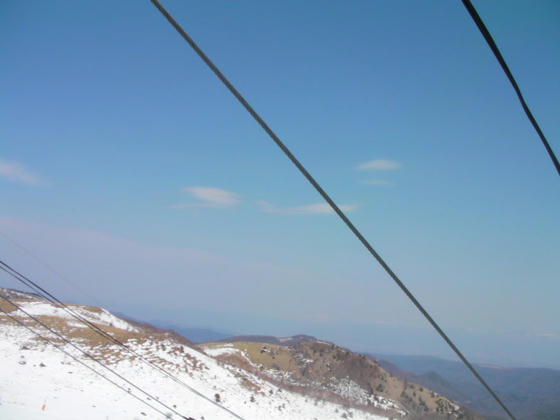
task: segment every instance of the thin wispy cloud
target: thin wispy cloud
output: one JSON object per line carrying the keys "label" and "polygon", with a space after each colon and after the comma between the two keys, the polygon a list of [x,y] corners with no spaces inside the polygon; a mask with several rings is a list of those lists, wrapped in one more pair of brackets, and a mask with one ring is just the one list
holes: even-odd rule
{"label": "thin wispy cloud", "polygon": [[174,205],[171,207],[177,209],[198,207],[215,208],[230,208],[238,205],[241,201],[238,194],[215,187],[189,186],[182,189],[183,192],[186,192],[199,201]]}
{"label": "thin wispy cloud", "polygon": [[403,165],[399,162],[391,160],[379,159],[375,159],[358,165],[356,169],[366,171],[371,171],[375,170],[379,171],[400,169],[399,168]]}
{"label": "thin wispy cloud", "polygon": [[547,332],[543,333],[537,334],[537,336],[546,338],[554,340],[560,340],[560,333],[552,332]]}
{"label": "thin wispy cloud", "polygon": [[[283,207],[277,206],[266,201],[258,201],[257,204],[262,212],[266,213],[279,214],[305,215],[322,214],[334,214],[334,212],[328,203],[316,203],[307,205],[288,207]],[[357,209],[358,205],[352,205],[344,204],[339,206],[343,212],[351,212]]]}
{"label": "thin wispy cloud", "polygon": [[381,179],[371,179],[369,180],[364,181],[364,183],[370,185],[386,187],[392,186],[395,184],[392,182]]}
{"label": "thin wispy cloud", "polygon": [[32,186],[39,186],[45,183],[37,176],[28,170],[25,166],[20,163],[11,161],[7,161],[0,159],[0,177],[9,181],[16,183]]}

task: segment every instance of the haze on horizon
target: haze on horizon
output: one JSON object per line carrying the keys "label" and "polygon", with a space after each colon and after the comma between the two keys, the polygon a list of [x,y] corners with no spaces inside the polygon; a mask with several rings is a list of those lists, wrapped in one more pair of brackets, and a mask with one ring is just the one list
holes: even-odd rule
{"label": "haze on horizon", "polygon": [[[0,257],[64,300],[96,304],[143,319],[243,333],[286,335],[306,332],[358,350],[452,357],[427,323],[279,151],[148,2],[43,3],[7,1],[0,12],[0,56],[3,62],[0,103]],[[166,6],[329,192],[426,307],[474,361],[560,368],[559,282],[560,182],[501,70],[460,2],[323,4],[318,2],[270,4],[195,4],[167,1]],[[502,51],[555,152],[560,151],[558,118],[560,26],[560,6],[554,1],[475,3]],[[2,274],[0,286],[21,288]],[[54,274],[34,257],[54,268],[65,280]]]}

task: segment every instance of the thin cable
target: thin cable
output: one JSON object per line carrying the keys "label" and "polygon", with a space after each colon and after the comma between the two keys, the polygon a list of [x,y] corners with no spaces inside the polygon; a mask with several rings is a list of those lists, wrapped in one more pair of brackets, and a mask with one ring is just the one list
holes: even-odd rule
{"label": "thin cable", "polygon": [[168,371],[147,359],[133,349],[114,337],[73,310],[67,305],[54,296],[35,282],[22,274],[4,262],[0,260],[0,269],[4,271],[26,286],[33,290],[41,297],[47,301],[59,307],[76,319],[97,333],[115,344],[120,346],[135,356],[144,363],[153,368],[159,371],[194,394],[202,398],[236,418],[243,420],[243,418],[231,410],[219,404],[187,384]]}
{"label": "thin cable", "polygon": [[490,33],[472,4],[470,0],[461,0],[467,10],[488,44],[514,89],[525,113],[539,136],[545,148],[557,171],[558,175],[560,175],[560,164],[550,145],[528,106],[515,79]]}
{"label": "thin cable", "polygon": [[122,386],[104,375],[90,366],[83,362],[73,355],[66,351],[60,346],[38,333],[30,327],[25,324],[9,314],[0,307],[0,311],[10,318],[10,319],[28,330],[32,333],[53,346],[80,364],[93,372],[117,387],[122,390],[129,395],[135,398],[155,411],[164,416],[166,416],[166,414],[142,399],[136,395],[130,392]]}
{"label": "thin cable", "polygon": [[506,412],[512,420],[517,420],[501,400],[435,321],[382,258],[324,190],[272,130],[214,64],[193,40],[157,0],[150,0],[175,29],[192,48],[250,114],[291,161],[308,181],[331,207],[340,218],[407,296],[443,339],[485,388]]}
{"label": "thin cable", "polygon": [[28,249],[3,232],[0,232],[0,237],[13,245],[18,248],[38,263],[42,265],[48,269],[56,277],[75,289],[85,297],[93,304],[97,304],[99,300],[88,293],[79,286],[74,282],[64,276],[56,270],[49,264],[43,261],[35,255]]}
{"label": "thin cable", "polygon": [[1,299],[7,302],[53,334],[60,339],[104,368],[142,393],[177,415],[184,418],[185,416],[167,405],[129,380],[114,370],[109,367],[86,351],[70,341],[37,318],[27,312],[8,298],[0,294]]}

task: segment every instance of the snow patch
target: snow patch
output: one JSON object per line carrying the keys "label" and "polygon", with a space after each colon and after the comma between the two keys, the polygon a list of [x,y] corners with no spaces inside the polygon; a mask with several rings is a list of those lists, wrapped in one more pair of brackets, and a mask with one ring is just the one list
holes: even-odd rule
{"label": "snow patch", "polygon": [[[99,312],[93,311],[85,307],[76,305],[67,305],[71,310],[90,322],[101,325],[108,326],[131,332],[139,332],[139,330],[127,322],[115,316],[103,308]],[[60,307],[57,307],[47,302],[33,301],[22,301],[17,303],[22,309],[31,315],[36,316],[48,316],[61,318],[72,322],[71,327],[85,326],[73,317],[71,313]]]}

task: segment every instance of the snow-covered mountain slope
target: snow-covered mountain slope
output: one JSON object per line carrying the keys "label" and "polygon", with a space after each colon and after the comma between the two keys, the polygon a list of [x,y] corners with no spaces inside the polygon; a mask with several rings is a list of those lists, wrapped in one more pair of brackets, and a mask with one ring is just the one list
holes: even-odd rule
{"label": "snow-covered mountain slope", "polygon": [[[233,418],[230,414],[147,365],[120,347],[107,341],[54,305],[42,302],[36,296],[0,290],[0,294],[7,295],[25,310],[105,363],[124,377],[151,394],[153,398],[148,397],[57,338],[3,300],[0,307],[18,320],[62,346],[68,352],[121,385],[126,391],[117,388],[8,318],[4,313],[0,313],[0,419],[10,420],[45,419],[120,419],[181,418],[169,410],[157,405],[157,401],[163,402],[187,418],[212,420]],[[263,377],[238,367],[226,364],[198,350],[186,340],[176,334],[120,319],[100,308],[69,304],[71,309],[116,337],[145,358],[169,371],[187,385],[246,419],[337,419],[344,418],[381,420],[389,417],[327,401],[284,389]],[[134,398],[133,395],[160,408],[164,415],[157,413]]]}

